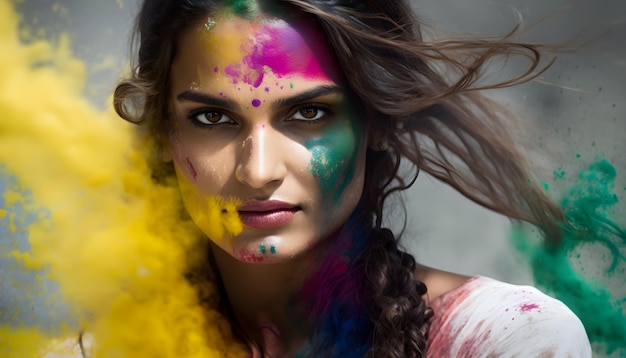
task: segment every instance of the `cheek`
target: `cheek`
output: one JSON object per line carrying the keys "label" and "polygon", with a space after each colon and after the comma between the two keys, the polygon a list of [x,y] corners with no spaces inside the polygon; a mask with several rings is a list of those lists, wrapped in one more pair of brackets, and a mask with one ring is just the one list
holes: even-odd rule
{"label": "cheek", "polygon": [[172,134],[170,138],[172,158],[177,171],[179,181],[183,179],[195,185],[198,181],[198,170],[196,157],[190,149],[180,143],[182,143],[176,135]]}
{"label": "cheek", "polygon": [[346,121],[345,123],[338,124],[328,129],[328,132],[321,138],[307,141],[305,144],[311,153],[311,160],[308,169],[314,177],[318,183],[324,196],[328,197],[332,200],[332,204],[338,204],[343,195],[346,190],[354,180],[359,166],[360,154],[363,151],[361,130],[355,124]]}
{"label": "cheek", "polygon": [[243,226],[237,211],[237,207],[241,204],[240,200],[233,198],[228,198],[217,195],[206,195],[200,192],[198,186],[189,182],[186,176],[176,167],[176,172],[181,195],[186,210],[194,222],[204,233],[209,238],[218,244],[225,242],[232,246],[232,238],[242,232]]}
{"label": "cheek", "polygon": [[234,160],[233,149],[229,146],[223,144],[221,140],[208,139],[206,133],[200,133],[200,135],[188,135],[180,131],[173,131],[169,134],[172,159],[177,169],[190,183],[198,187],[198,190],[206,195],[215,193],[225,184],[230,172],[234,171]]}

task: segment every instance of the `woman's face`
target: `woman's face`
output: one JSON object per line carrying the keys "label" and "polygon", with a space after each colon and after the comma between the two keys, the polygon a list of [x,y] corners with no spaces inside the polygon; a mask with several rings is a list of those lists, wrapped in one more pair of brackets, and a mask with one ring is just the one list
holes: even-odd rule
{"label": "woman's face", "polygon": [[340,71],[323,34],[308,20],[301,18],[291,21],[262,15],[250,20],[225,12],[191,28],[179,37],[176,57],[172,63],[170,103],[173,116],[169,136],[170,148],[186,208],[194,221],[214,243],[237,259],[246,262],[281,262],[306,252],[339,229],[355,208],[361,196],[363,187],[367,131],[360,116],[340,80]]}

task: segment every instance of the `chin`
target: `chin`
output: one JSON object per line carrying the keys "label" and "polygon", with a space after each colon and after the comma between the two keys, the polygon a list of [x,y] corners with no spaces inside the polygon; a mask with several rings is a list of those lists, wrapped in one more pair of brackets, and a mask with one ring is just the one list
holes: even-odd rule
{"label": "chin", "polygon": [[228,250],[233,257],[239,261],[244,263],[265,264],[288,262],[298,258],[312,254],[315,248],[319,246],[320,241],[313,238],[291,237],[274,235],[272,236],[265,236],[253,239],[241,237],[234,238],[232,248]]}

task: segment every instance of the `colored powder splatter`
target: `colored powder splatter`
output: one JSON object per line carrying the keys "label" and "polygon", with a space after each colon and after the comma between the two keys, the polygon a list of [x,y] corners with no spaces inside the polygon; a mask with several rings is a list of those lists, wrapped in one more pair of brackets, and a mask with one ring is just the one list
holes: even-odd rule
{"label": "colored powder splatter", "polygon": [[356,120],[352,119],[348,119],[336,123],[326,128],[319,138],[310,139],[305,142],[306,147],[312,154],[309,170],[318,181],[322,190],[325,195],[332,195],[333,202],[336,203],[340,200],[344,191],[351,182],[354,176],[356,169],[356,157],[358,153],[360,145],[360,129]]}
{"label": "colored powder splatter", "polygon": [[558,179],[563,179],[565,177],[566,173],[563,169],[559,168],[553,172],[553,176],[555,180]]}
{"label": "colored powder splatter", "polygon": [[536,304],[524,304],[519,307],[521,312],[526,312],[541,308]]}
{"label": "colored powder splatter", "polygon": [[227,3],[232,7],[234,13],[241,16],[247,17],[252,15],[258,12],[258,2],[254,0],[231,0]]}
{"label": "colored powder splatter", "polygon": [[307,357],[339,357],[352,358],[363,357],[370,348],[369,336],[373,327],[365,312],[364,301],[361,297],[367,296],[362,281],[365,275],[363,263],[359,261],[358,257],[372,242],[375,238],[368,230],[368,219],[362,215],[362,211],[358,207],[348,220],[329,250],[327,255],[316,270],[305,282],[298,296],[304,302],[310,302],[309,319],[313,322],[314,332],[308,343],[307,347],[296,356]]}
{"label": "colored powder splatter", "polygon": [[247,249],[240,249],[239,254],[241,261],[251,263],[259,263],[264,262],[265,258],[257,252]]}
{"label": "colored powder splatter", "polygon": [[[61,356],[70,355],[81,328],[92,335],[97,347],[90,357],[217,357],[245,355],[245,349],[233,340],[227,323],[216,309],[199,303],[197,288],[184,277],[193,266],[203,264],[207,242],[189,220],[181,218],[182,208],[179,191],[173,181],[160,184],[151,181],[147,157],[155,148],[138,139],[134,126],[117,118],[111,110],[100,111],[82,97],[85,73],[85,65],[72,57],[67,41],[62,37],[57,48],[39,40],[25,46],[19,42],[17,32],[17,16],[8,0],[0,0],[0,112],[0,183],[1,193],[0,224],[1,300],[9,291],[16,299],[0,305],[0,357],[34,357],[53,351]],[[68,318],[49,315],[58,299],[68,311]],[[23,310],[39,310],[44,315],[20,316]],[[215,288],[208,281],[202,291],[215,296]]]}
{"label": "colored powder splatter", "polygon": [[186,163],[194,181],[197,179],[197,172],[195,168],[191,162],[188,156],[186,156],[185,159]]}
{"label": "colored powder splatter", "polygon": [[240,234],[243,229],[243,224],[239,218],[237,208],[242,202],[237,199],[229,199],[216,196],[209,196],[201,195],[197,190],[181,172],[176,168],[179,188],[186,210],[197,226],[202,229],[204,233],[208,237],[215,241],[224,240],[232,240],[233,236]]}
{"label": "colored powder splatter", "polygon": [[[265,66],[269,67],[278,78],[297,72],[300,76],[310,79],[329,79],[328,75],[324,69],[330,69],[336,67],[332,58],[327,44],[318,32],[312,29],[310,24],[303,22],[298,25],[304,28],[294,28],[290,26],[264,26],[260,31],[259,38],[270,39],[260,43],[258,48],[243,60],[248,66],[262,70]],[[303,31],[313,35],[305,41],[299,31]]]}
{"label": "colored powder splatter", "polygon": [[261,105],[261,101],[258,99],[253,99],[251,103],[253,107],[259,107]]}
{"label": "colored powder splatter", "polygon": [[[565,192],[560,204],[565,214],[567,225],[563,225],[564,236],[558,245],[547,247],[536,239],[531,232],[519,226],[510,237],[514,245],[530,263],[536,285],[550,293],[562,301],[576,313],[583,323],[597,354],[619,354],[626,357],[626,314],[624,310],[625,298],[619,298],[626,292],[618,292],[626,287],[626,230],[609,217],[618,201],[618,196],[613,192],[616,175],[616,169],[606,160],[598,160],[590,165],[587,170],[581,172],[575,184]],[[594,273],[592,265],[606,265]],[[585,260],[586,255],[591,257]]]}
{"label": "colored powder splatter", "polygon": [[[208,52],[218,52],[225,55],[219,60],[224,64],[224,73],[232,79],[232,83],[236,84],[240,81],[252,86],[251,89],[260,87],[268,70],[278,78],[295,74],[308,79],[329,79],[329,75],[326,71],[336,68],[328,46],[322,36],[312,29],[310,23],[302,22],[297,25],[304,28],[294,28],[286,24],[280,24],[264,25],[259,28],[249,28],[245,25],[238,25],[242,28],[219,37],[213,33],[207,33],[205,40]],[[298,31],[316,35],[304,40]],[[243,36],[248,31],[256,31],[254,38],[248,38]]]}

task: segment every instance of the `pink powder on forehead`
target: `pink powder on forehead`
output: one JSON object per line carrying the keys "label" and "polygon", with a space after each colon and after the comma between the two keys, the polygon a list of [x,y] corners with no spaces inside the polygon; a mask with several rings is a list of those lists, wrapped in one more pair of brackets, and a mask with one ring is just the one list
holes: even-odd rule
{"label": "pink powder on forehead", "polygon": [[[265,73],[269,69],[279,78],[289,75],[294,75],[308,79],[331,80],[338,71],[329,47],[320,32],[309,24],[299,25],[299,29],[286,25],[278,26],[273,24],[260,27],[255,34],[254,44],[245,43],[240,46],[247,54],[242,60],[242,64],[230,64],[224,68],[224,73],[233,79],[233,84],[240,80],[255,88],[261,86]],[[297,31],[299,30],[306,35],[306,39]]]}
{"label": "pink powder on forehead", "polygon": [[298,31],[290,26],[277,27],[273,26],[266,26],[259,31],[263,47],[261,53],[251,55],[252,63],[264,65],[272,69],[273,73],[279,77],[295,73],[308,79],[330,79],[327,71],[335,68],[329,48],[325,43],[319,31],[309,26],[299,29],[309,35],[305,40]]}

